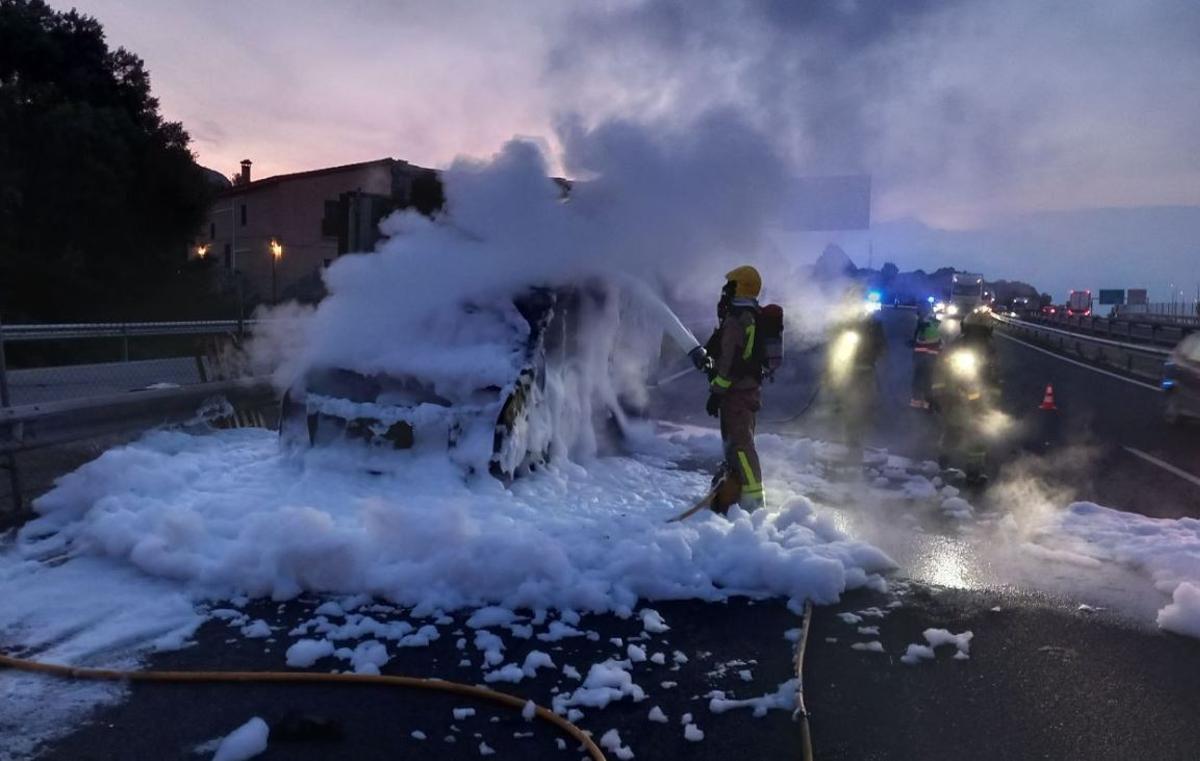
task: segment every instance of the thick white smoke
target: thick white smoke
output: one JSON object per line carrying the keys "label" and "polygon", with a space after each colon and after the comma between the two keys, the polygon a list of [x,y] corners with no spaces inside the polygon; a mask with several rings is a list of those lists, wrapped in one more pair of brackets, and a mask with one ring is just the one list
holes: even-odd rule
{"label": "thick white smoke", "polygon": [[509,349],[529,327],[511,304],[511,297],[532,286],[581,286],[609,294],[584,317],[574,363],[560,379],[560,429],[570,432],[567,446],[577,451],[595,451],[589,420],[596,409],[616,410],[618,399],[639,403],[667,332],[679,336],[653,298],[715,305],[725,272],[741,264],[755,264],[765,277],[765,298],[796,305],[793,317],[814,301],[793,296],[805,287],[798,263],[773,246],[771,235],[787,212],[780,200],[792,179],[768,138],[729,112],[714,112],[683,130],[612,121],[591,128],[576,120],[562,123],[558,137],[565,150],[561,162],[574,178],[569,194],[550,175],[548,158],[536,142],[513,139],[489,160],[459,159],[443,174],[447,211],[434,221],[408,210],[394,214],[380,225],[387,238],[375,252],[340,257],[324,274],[329,293],[304,327],[304,349],[293,354],[279,376],[287,384],[312,367],[343,367],[370,374],[412,375],[432,382],[440,394],[458,399],[481,387],[504,384],[517,373],[520,357]]}

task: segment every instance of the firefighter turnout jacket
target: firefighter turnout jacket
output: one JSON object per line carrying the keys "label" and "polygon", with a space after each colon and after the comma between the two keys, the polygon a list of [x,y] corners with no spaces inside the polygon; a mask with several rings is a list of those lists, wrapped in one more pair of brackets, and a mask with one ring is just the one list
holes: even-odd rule
{"label": "firefighter turnout jacket", "polygon": [[709,388],[715,393],[723,393],[728,390],[751,390],[760,388],[762,380],[762,359],[756,343],[758,303],[755,299],[735,298],[732,302],[729,310],[709,343],[709,353],[714,356],[714,374]]}

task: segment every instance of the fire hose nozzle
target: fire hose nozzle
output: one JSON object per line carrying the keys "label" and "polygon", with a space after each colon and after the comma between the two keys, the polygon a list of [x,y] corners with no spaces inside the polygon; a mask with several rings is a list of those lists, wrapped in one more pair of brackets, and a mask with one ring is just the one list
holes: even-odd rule
{"label": "fire hose nozzle", "polygon": [[712,365],[712,361],[702,346],[697,346],[688,352],[688,356],[697,370],[704,371],[711,369]]}

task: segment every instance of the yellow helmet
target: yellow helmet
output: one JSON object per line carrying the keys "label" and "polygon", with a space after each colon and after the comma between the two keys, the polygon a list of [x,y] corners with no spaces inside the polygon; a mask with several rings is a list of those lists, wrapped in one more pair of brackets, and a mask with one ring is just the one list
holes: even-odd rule
{"label": "yellow helmet", "polygon": [[743,265],[732,270],[725,275],[726,280],[735,282],[735,297],[752,298],[757,298],[761,292],[762,282],[760,274],[753,266]]}

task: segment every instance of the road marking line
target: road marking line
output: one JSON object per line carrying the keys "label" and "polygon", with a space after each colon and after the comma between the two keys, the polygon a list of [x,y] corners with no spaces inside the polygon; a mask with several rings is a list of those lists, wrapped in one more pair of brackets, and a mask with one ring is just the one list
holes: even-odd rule
{"label": "road marking line", "polygon": [[1120,380],[1157,392],[1162,393],[1161,387],[1098,368],[1092,365],[1075,360],[1027,342],[997,331],[994,335],[1022,345],[1068,363]]}
{"label": "road marking line", "polygon": [[1136,456],[1200,487],[1200,478],[1179,468],[1138,449],[1123,445],[1123,449]]}

